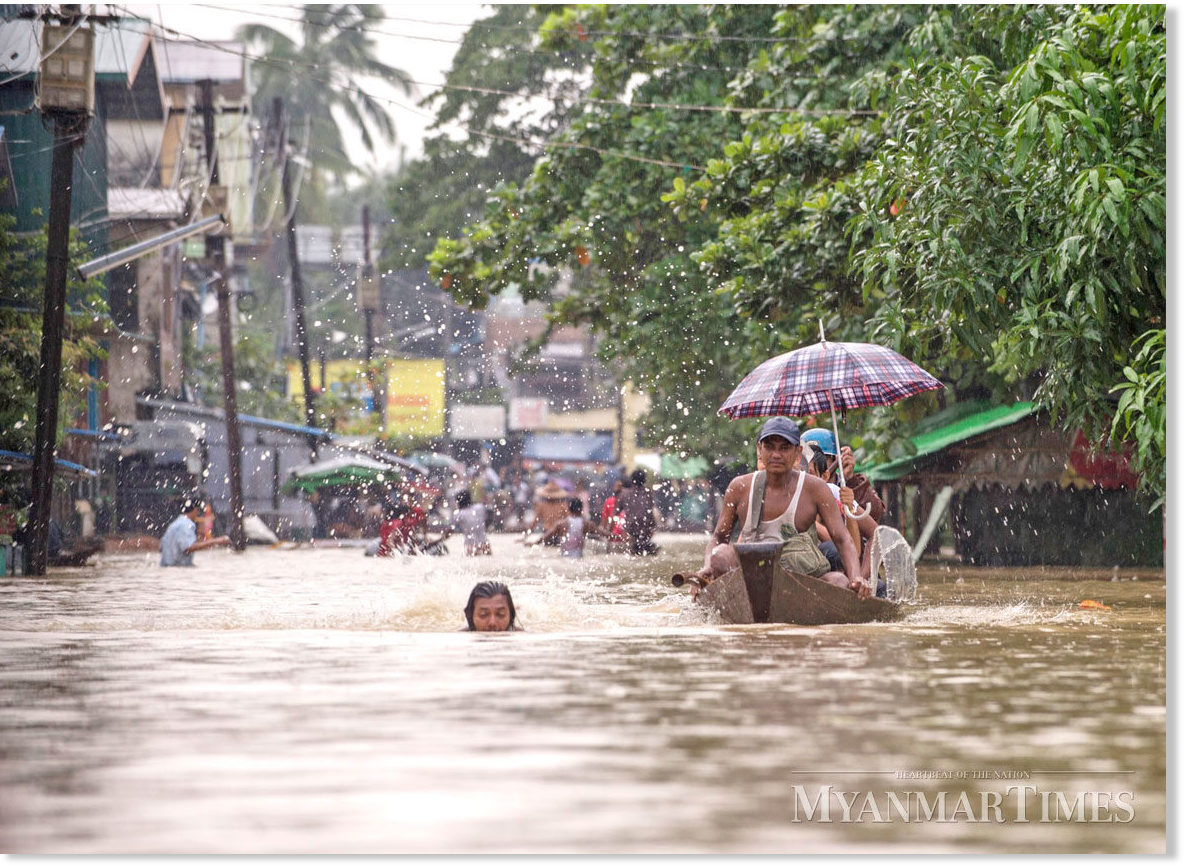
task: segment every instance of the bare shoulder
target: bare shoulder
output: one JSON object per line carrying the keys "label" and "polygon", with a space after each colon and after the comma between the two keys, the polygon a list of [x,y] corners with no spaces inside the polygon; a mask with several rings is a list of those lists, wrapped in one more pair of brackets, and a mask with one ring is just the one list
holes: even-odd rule
{"label": "bare shoulder", "polygon": [[737,476],[731,480],[725,492],[725,499],[730,500],[743,495],[747,494],[751,487],[754,474],[750,473]]}

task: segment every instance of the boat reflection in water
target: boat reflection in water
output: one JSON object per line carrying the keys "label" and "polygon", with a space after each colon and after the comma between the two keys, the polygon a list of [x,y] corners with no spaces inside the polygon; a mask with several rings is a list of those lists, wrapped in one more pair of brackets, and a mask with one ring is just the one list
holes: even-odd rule
{"label": "boat reflection in water", "polygon": [[[918,605],[896,624],[723,626],[669,584],[672,573],[700,564],[706,536],[659,536],[660,556],[593,555],[573,561],[495,535],[492,558],[438,557],[364,558],[361,548],[202,551],[194,569],[160,569],[156,552],[100,554],[92,566],[0,580],[0,806],[0,850],[19,853],[671,852],[1163,852],[1165,845],[1166,614],[1163,570],[1143,571],[1140,581],[1111,581],[1109,573],[922,569]],[[460,633],[468,591],[483,578],[510,585],[525,633]],[[875,819],[866,794],[885,812],[889,791],[906,800],[946,792],[945,816]],[[1026,823],[1018,822],[1012,797],[985,821],[979,800],[1016,783],[1032,787]],[[1078,793],[1115,793],[1098,822],[1074,818]],[[845,818],[833,791],[863,794]],[[1069,817],[1040,817],[1041,797],[1056,811],[1061,794]],[[1111,610],[1079,608],[1086,598],[1110,604]],[[1130,818],[1118,808],[1130,793]]]}

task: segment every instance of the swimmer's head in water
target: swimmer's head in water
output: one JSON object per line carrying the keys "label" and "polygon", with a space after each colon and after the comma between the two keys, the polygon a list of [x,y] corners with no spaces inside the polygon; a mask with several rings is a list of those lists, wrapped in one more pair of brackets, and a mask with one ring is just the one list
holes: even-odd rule
{"label": "swimmer's head in water", "polygon": [[509,588],[503,582],[485,581],[477,584],[472,590],[464,611],[469,631],[507,631],[515,628],[516,612]]}

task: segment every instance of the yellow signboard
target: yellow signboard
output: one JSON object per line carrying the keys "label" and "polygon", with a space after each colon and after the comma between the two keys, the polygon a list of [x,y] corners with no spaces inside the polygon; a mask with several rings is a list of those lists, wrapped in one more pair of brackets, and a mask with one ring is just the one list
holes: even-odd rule
{"label": "yellow signboard", "polygon": [[[374,361],[374,365],[386,367],[386,407],[384,432],[389,435],[404,435],[414,437],[438,437],[444,433],[445,404],[445,364],[443,359],[384,359]],[[365,362],[358,360],[331,360],[324,364],[324,377],[329,391],[336,395],[359,399],[363,404],[362,414],[368,415],[372,412],[373,396],[365,371]],[[299,362],[288,361],[288,396],[295,401],[303,402],[303,391]],[[322,390],[320,363],[310,365],[310,379],[314,389]]]}

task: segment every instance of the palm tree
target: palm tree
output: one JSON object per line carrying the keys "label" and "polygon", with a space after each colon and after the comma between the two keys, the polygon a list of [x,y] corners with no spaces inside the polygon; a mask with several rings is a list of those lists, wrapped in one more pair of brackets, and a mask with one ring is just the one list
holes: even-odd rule
{"label": "palm tree", "polygon": [[245,25],[237,29],[235,37],[263,55],[252,68],[256,81],[252,109],[257,117],[269,117],[274,96],[282,97],[297,137],[308,126],[309,156],[316,173],[332,176],[339,180],[356,171],[344,149],[343,130],[334,112],[346,118],[359,135],[362,145],[373,155],[377,145],[395,141],[396,127],[382,101],[367,92],[361,78],[382,79],[411,96],[413,87],[409,74],[384,63],[376,57],[377,47],[369,31],[385,19],[380,4],[324,4],[302,6],[299,42],[276,29],[260,24]]}

